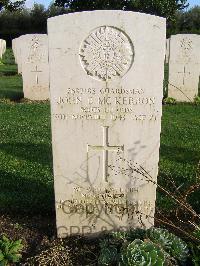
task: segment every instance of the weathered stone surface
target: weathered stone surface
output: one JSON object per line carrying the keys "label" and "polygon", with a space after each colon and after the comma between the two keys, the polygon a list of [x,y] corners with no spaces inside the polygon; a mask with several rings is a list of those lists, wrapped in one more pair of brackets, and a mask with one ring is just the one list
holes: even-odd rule
{"label": "weathered stone surface", "polygon": [[12,41],[12,47],[15,58],[15,61],[18,66],[18,74],[22,74],[22,51],[24,44],[25,46],[25,41],[26,35],[23,35],[17,38]]}
{"label": "weathered stone surface", "polygon": [[168,96],[174,98],[178,101],[183,102],[188,102],[193,101],[195,96],[198,95],[198,89],[200,73],[200,35],[190,34],[180,34],[171,36],[170,45],[170,50],[169,73],[169,77]]}
{"label": "weathered stone surface", "polygon": [[0,39],[0,59],[1,59],[3,55],[6,51],[6,41],[2,39]]}
{"label": "weathered stone surface", "polygon": [[46,34],[29,34],[24,36],[23,37],[23,41],[20,46],[21,50],[21,59],[20,57],[22,67],[23,87],[24,97],[31,100],[45,100],[49,99],[49,74],[48,51],[48,38]]}
{"label": "weathered stone surface", "polygon": [[17,38],[12,41],[12,46],[15,58],[15,60],[18,65],[18,73],[21,73],[23,78],[23,85],[24,97],[33,100],[45,100],[49,99],[49,75],[48,52],[48,39],[47,35],[43,34],[26,34],[28,35],[23,35]]}
{"label": "weathered stone surface", "polygon": [[2,49],[3,51],[2,46],[2,41],[4,40],[0,39],[0,59],[2,59]]}
{"label": "weathered stone surface", "polygon": [[6,51],[6,41],[4,40],[2,40],[2,53],[3,55]]}
{"label": "weathered stone surface", "polygon": [[77,13],[55,17],[48,20],[48,25],[50,68],[50,80],[54,169],[57,223],[58,237],[65,237],[71,234],[85,234],[98,233],[104,230],[125,230],[131,227],[149,227],[153,225],[154,219],[160,138],[162,101],[163,91],[162,87],[163,81],[165,49],[165,19],[154,16],[139,13],[119,11],[94,11]]}
{"label": "weathered stone surface", "polygon": [[12,48],[15,60],[16,65],[17,63],[17,50],[16,52],[17,48],[16,46],[17,42],[17,38],[13,39],[12,40]]}

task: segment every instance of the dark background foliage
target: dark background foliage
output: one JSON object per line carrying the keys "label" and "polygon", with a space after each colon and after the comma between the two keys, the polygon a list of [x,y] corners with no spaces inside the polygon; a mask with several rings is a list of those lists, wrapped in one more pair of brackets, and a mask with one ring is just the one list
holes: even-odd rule
{"label": "dark background foliage", "polygon": [[81,0],[56,0],[55,3],[56,5],[67,8],[72,12],[82,11],[87,10],[92,10],[111,9],[111,10],[115,9],[142,12],[161,16],[165,17],[169,20],[173,19],[174,16],[176,11],[184,9],[189,6],[188,5],[187,0],[142,0],[144,1],[138,0],[89,0],[85,1]]}
{"label": "dark background foliage", "polygon": [[0,12],[3,8],[4,9],[8,10],[13,11],[19,8],[24,4],[25,0],[14,1],[8,0],[0,0]]}
{"label": "dark background foliage", "polygon": [[42,4],[35,4],[30,10],[23,5],[24,1],[19,1],[14,6],[7,0],[0,0],[0,8],[1,10],[1,5],[5,7],[0,12],[0,38],[5,39],[10,47],[12,39],[24,34],[37,33],[47,33],[47,19],[50,17],[72,12],[87,10],[104,9],[113,9],[138,11],[162,16],[167,18],[167,34],[168,38],[171,34],[184,33],[191,33],[200,34],[200,6],[197,6],[191,9],[188,8],[187,0],[142,0],[144,1],[136,0],[63,0],[57,0],[46,9]]}

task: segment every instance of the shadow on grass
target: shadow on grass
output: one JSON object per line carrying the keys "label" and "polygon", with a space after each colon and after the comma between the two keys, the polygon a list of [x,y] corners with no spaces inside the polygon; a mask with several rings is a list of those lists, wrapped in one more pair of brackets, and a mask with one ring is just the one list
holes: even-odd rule
{"label": "shadow on grass", "polygon": [[4,76],[10,75],[8,76],[14,75],[18,75],[17,66],[15,65],[0,65],[0,75],[6,75]]}
{"label": "shadow on grass", "polygon": [[3,76],[13,76],[17,75],[17,72],[15,71],[7,71],[3,72],[5,71],[0,71],[0,77]]}
{"label": "shadow on grass", "polygon": [[4,214],[19,215],[30,215],[41,214],[45,216],[48,215],[52,215],[54,212],[54,201],[53,182],[47,184],[41,181],[41,178],[35,179],[28,177],[20,176],[20,173],[13,173],[2,171],[0,171],[0,182],[1,186],[0,193],[0,213]]}
{"label": "shadow on grass", "polygon": [[[166,190],[176,194],[174,195],[179,196],[185,197],[185,192],[189,190],[197,184],[198,180],[192,180],[187,177],[186,177],[184,173],[180,174],[181,173],[172,173],[167,175],[167,174],[161,171],[160,170],[158,177],[158,183],[161,187],[166,189]],[[171,198],[166,194],[158,188],[157,191],[157,198],[156,203],[157,207],[163,210],[170,211],[175,208],[176,205],[172,198]],[[187,197],[187,201],[198,214],[200,214],[200,187],[192,191]],[[174,187],[170,181],[172,179],[175,185]]]}
{"label": "shadow on grass", "polygon": [[160,150],[160,154],[163,159],[167,159],[171,161],[176,161],[174,162],[182,163],[186,162],[192,165],[197,165],[199,161],[199,156],[200,156],[198,151],[195,151],[187,148],[172,146],[168,146],[164,144],[161,144]]}
{"label": "shadow on grass", "polygon": [[[10,90],[0,91],[0,96],[1,100],[3,98],[9,99],[13,101],[17,101],[25,97],[24,96],[24,95],[22,91],[18,91],[17,88],[18,90],[18,86],[14,86],[13,88],[14,90]],[[13,91],[15,90],[16,88],[16,91]]]}
{"label": "shadow on grass", "polygon": [[35,162],[39,164],[50,166],[52,167],[52,152],[51,145],[45,144],[22,143],[15,143],[9,144],[5,143],[7,144],[0,144],[0,150],[1,150],[6,153],[16,157],[19,158],[26,160],[26,161]]}

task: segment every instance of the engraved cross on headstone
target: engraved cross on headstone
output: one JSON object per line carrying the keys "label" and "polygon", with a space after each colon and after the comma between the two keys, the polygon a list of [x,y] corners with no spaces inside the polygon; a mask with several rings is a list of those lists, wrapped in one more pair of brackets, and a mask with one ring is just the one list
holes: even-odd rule
{"label": "engraved cross on headstone", "polygon": [[182,72],[178,72],[178,74],[183,74],[183,85],[185,85],[185,82],[186,74],[191,74],[191,72],[186,72],[186,66],[184,66],[184,71]]}
{"label": "engraved cross on headstone", "polygon": [[39,71],[37,65],[36,66],[34,71],[32,71],[30,72],[36,73],[36,84],[40,83],[39,82],[38,73],[41,73],[43,71]]}
{"label": "engraved cross on headstone", "polygon": [[89,152],[89,149],[100,151],[104,152],[103,153],[103,178],[105,182],[108,182],[108,153],[111,152],[116,151],[116,152],[120,151],[124,151],[124,145],[122,146],[110,146],[108,140],[108,133],[109,127],[107,126],[103,126],[103,144],[101,147],[100,145],[98,146],[87,145],[87,152]]}

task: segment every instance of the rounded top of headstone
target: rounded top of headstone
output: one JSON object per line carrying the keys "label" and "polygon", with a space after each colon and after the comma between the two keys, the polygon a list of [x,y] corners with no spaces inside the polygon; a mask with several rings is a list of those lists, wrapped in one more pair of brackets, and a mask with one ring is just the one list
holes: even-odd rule
{"label": "rounded top of headstone", "polygon": [[134,56],[134,48],[133,44],[128,36],[124,32],[117,28],[110,26],[102,26],[93,30],[86,39],[82,42],[79,53],[80,57],[81,65],[88,75],[95,79],[103,81],[107,81],[124,76],[128,71],[131,67],[133,62]]}

